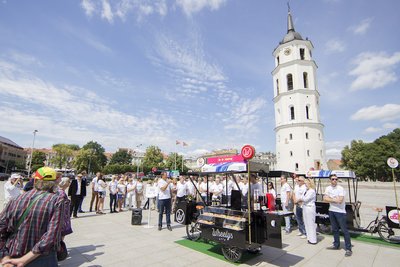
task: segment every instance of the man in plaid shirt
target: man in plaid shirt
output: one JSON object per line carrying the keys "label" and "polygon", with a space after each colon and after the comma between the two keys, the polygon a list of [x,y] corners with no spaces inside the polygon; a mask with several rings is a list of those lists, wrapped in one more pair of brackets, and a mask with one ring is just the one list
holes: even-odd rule
{"label": "man in plaid shirt", "polygon": [[[35,180],[34,189],[21,195],[15,199],[9,202],[0,215],[0,257],[4,257],[1,262],[4,266],[57,266],[56,250],[61,239],[61,229],[63,224],[64,204],[62,197],[58,194],[55,194],[60,180],[57,176],[55,170],[48,167],[42,167],[36,171],[34,176]],[[24,212],[32,201],[34,203],[17,230],[17,225]],[[41,196],[36,198],[39,194]]]}

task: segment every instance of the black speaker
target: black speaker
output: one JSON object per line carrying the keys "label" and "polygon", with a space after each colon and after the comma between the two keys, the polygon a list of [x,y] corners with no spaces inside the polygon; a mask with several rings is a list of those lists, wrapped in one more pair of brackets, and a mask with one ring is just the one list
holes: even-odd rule
{"label": "black speaker", "polygon": [[231,197],[231,209],[236,210],[241,210],[241,197],[242,199],[241,192],[238,190],[232,190]]}
{"label": "black speaker", "polygon": [[134,225],[141,225],[142,221],[142,209],[138,208],[137,209],[133,209],[132,212],[131,224]]}

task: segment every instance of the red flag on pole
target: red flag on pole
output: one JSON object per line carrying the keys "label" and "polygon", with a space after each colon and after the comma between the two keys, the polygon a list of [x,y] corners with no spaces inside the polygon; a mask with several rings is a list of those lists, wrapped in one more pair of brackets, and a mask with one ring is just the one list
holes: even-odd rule
{"label": "red flag on pole", "polygon": [[180,143],[180,141],[176,140],[176,145],[179,145]]}
{"label": "red flag on pole", "polygon": [[184,142],[182,142],[183,147],[184,146],[188,146],[188,144]]}

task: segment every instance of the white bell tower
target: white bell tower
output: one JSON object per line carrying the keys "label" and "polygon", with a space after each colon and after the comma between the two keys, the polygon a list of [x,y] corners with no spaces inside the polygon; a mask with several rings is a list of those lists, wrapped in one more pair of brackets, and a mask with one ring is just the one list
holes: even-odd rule
{"label": "white bell tower", "polygon": [[316,72],[317,66],[312,57],[313,44],[308,39],[304,40],[299,33],[295,31],[291,14],[289,8],[288,15],[288,29],[286,35],[273,52],[275,60],[275,68],[272,72],[273,79],[275,119],[277,170],[281,170],[305,174],[308,170],[312,169],[316,170],[326,168],[324,140],[323,130],[324,126],[321,122],[319,108],[319,99],[320,95],[317,89],[317,85]]}

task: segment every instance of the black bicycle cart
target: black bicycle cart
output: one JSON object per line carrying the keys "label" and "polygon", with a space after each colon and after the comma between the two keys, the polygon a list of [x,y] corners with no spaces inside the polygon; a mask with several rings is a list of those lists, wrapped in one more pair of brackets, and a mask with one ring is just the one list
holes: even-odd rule
{"label": "black bicycle cart", "polygon": [[[188,239],[193,240],[202,239],[215,242],[222,245],[222,251],[225,258],[230,261],[235,262],[241,259],[243,252],[258,253],[263,245],[279,248],[282,248],[281,224],[284,217],[293,215],[293,212],[269,211],[266,207],[265,198],[260,194],[258,200],[263,209],[254,210],[254,198],[249,196],[252,191],[250,183],[248,181],[248,196],[243,196],[240,190],[232,190],[230,197],[223,197],[218,201],[211,201],[212,197],[208,186],[208,182],[211,177],[217,176],[225,176],[226,188],[228,184],[228,179],[238,174],[247,180],[250,173],[255,174],[264,179],[268,171],[268,166],[263,166],[253,163],[241,165],[236,162],[234,170],[227,168],[209,172],[190,173],[190,182],[192,182],[200,201],[187,201],[178,203],[175,215],[178,222],[186,225],[187,235]],[[199,177],[207,177],[207,197],[202,197],[198,189],[194,180]],[[239,188],[235,178],[233,180]],[[246,169],[250,164],[250,170]]]}

